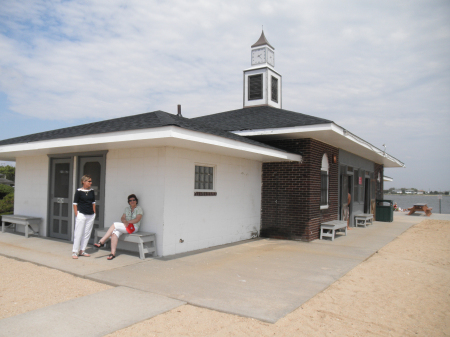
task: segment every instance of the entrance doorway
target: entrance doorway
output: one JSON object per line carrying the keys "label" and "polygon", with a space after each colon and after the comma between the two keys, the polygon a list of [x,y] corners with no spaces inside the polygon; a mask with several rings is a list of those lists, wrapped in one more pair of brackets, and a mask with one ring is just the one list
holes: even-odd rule
{"label": "entrance doorway", "polygon": [[50,195],[49,199],[50,203],[49,216],[50,232],[50,237],[68,240],[71,240],[72,228],[72,224],[71,220],[72,214],[72,186],[73,158],[63,158],[61,159],[51,159],[50,186]]}
{"label": "entrance doorway", "polygon": [[371,213],[370,210],[370,178],[365,178],[365,186],[364,205],[364,213],[367,214]]}
{"label": "entrance doorway", "polygon": [[105,161],[105,156],[80,156],[78,162],[77,177],[77,181],[80,181],[83,175],[90,175],[92,179],[92,184],[91,188],[94,190],[96,199],[96,215],[90,241],[88,242],[92,243],[94,238],[95,233],[95,229],[104,228],[104,223],[103,218],[104,214],[104,193]]}
{"label": "entrance doorway", "polygon": [[[96,198],[96,217],[94,221],[94,228],[104,228],[104,207],[106,160],[106,155],[107,151],[100,151],[102,152],[59,155],[50,158],[50,178],[49,195],[48,222],[49,236],[70,241],[73,237],[74,226],[75,224],[73,213],[73,197],[75,190],[81,186],[80,182],[83,175],[90,175],[94,184],[90,187],[94,190]],[[95,233],[93,229],[90,242],[92,244]]]}

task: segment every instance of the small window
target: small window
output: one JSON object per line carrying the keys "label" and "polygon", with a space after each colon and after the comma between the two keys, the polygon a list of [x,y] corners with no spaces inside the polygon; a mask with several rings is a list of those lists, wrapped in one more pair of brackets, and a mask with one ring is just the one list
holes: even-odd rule
{"label": "small window", "polygon": [[195,166],[195,189],[202,190],[213,190],[214,186],[214,169],[213,167],[203,166]]}
{"label": "small window", "polygon": [[248,99],[251,100],[262,99],[263,97],[263,77],[262,73],[257,75],[249,76],[248,79]]}
{"label": "small window", "polygon": [[273,76],[271,76],[271,100],[278,103],[278,79]]}
{"label": "small window", "polygon": [[328,208],[328,188],[329,184],[328,182],[329,178],[328,177],[329,167],[327,154],[324,154],[322,159],[321,174],[321,186],[320,205],[320,209],[324,209]]}

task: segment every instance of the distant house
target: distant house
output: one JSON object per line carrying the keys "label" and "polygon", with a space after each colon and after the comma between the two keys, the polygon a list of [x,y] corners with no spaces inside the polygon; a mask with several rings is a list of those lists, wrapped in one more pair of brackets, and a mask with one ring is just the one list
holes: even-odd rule
{"label": "distant house", "polygon": [[418,191],[417,192],[418,195],[423,195],[424,193],[424,191],[422,190],[420,190]]}
{"label": "distant house", "polygon": [[4,184],[9,186],[13,186],[14,184],[14,182],[10,180],[6,179],[6,175],[4,174],[0,174],[0,184]]}
{"label": "distant house", "polygon": [[190,119],[160,111],[114,119],[0,141],[0,160],[16,160],[16,185],[15,212],[44,218],[40,235],[72,241],[73,226],[72,197],[82,175],[91,174],[96,195],[97,218],[94,225],[99,228],[107,227],[120,218],[128,194],[135,193],[145,212],[140,230],[156,233],[158,255],[163,256],[195,250],[248,239],[257,236],[309,241],[319,238],[320,223],[331,220],[342,219],[343,207],[348,203],[348,193],[352,195],[350,208],[353,213],[374,213],[375,199],[383,199],[384,167],[405,167],[400,161],[330,120],[282,109],[282,76],[275,70],[274,51],[262,32],[260,39],[251,47],[251,67],[243,71],[243,108],[212,114]]}

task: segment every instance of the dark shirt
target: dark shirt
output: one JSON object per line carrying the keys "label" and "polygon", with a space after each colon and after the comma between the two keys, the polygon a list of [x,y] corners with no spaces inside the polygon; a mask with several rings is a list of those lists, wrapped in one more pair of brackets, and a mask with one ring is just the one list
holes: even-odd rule
{"label": "dark shirt", "polygon": [[78,189],[75,193],[74,197],[74,201],[73,204],[76,204],[78,212],[88,215],[94,214],[93,207],[92,203],[95,203],[95,193],[93,189],[91,189],[88,191],[84,191],[80,189]]}

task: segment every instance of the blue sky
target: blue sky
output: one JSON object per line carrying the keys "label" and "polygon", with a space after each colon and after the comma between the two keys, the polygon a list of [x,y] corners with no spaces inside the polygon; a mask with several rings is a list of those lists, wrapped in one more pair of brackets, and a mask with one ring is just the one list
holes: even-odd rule
{"label": "blue sky", "polygon": [[450,190],[450,157],[448,153],[450,117],[450,1],[230,1],[224,2],[186,1],[68,1],[0,0],[0,139],[4,139],[89,122],[158,110],[176,114],[176,105],[181,103],[184,117],[191,117],[242,108],[242,70],[250,67],[250,47],[259,37],[263,24],[266,37],[275,48],[276,70],[283,75],[283,108],[332,120],[379,148],[386,143],[387,152],[405,163],[406,169],[387,169],[385,173],[395,179],[385,187],[415,187],[421,189]]}

